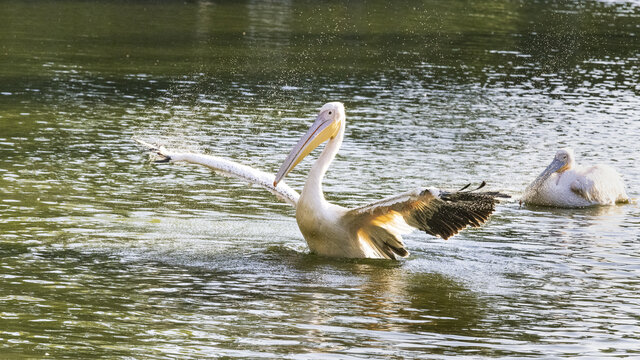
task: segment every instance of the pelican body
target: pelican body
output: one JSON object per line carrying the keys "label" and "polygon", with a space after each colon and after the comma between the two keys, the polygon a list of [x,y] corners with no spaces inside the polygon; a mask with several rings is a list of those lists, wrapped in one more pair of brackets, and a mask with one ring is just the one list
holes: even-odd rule
{"label": "pelican body", "polygon": [[[379,258],[394,259],[409,256],[401,237],[417,228],[429,234],[447,239],[468,226],[478,227],[487,221],[500,197],[509,197],[497,192],[477,192],[485,183],[473,190],[465,190],[469,185],[455,192],[440,191],[434,188],[420,188],[353,209],[344,208],[326,201],[322,188],[323,177],[340,148],[345,132],[345,109],[341,102],[330,102],[323,106],[311,127],[300,139],[288,155],[275,176],[225,159],[206,155],[174,152],[137,140],[161,157],[160,162],[172,162],[183,161],[207,166],[221,174],[240,178],[265,188],[296,208],[296,220],[300,230],[308,245],[311,252],[322,256],[356,258]],[[312,167],[300,195],[284,183],[283,178],[314,149],[325,142],[327,144]]]}
{"label": "pelican body", "polygon": [[322,108],[312,126],[293,148],[283,163],[275,177],[274,187],[306,156],[315,148],[328,139],[327,145],[313,165],[302,190],[296,209],[296,220],[300,230],[309,247],[311,252],[336,257],[377,257],[372,250],[355,241],[342,221],[348,212],[346,208],[330,203],[325,200],[322,188],[322,180],[329,166],[335,157],[343,141],[345,126],[345,117],[344,106],[340,103],[329,103]]}
{"label": "pelican body", "polygon": [[276,174],[274,182],[274,187],[306,156],[315,148],[326,141],[326,146],[312,167],[302,190],[296,209],[296,219],[300,230],[312,252],[326,256],[360,258],[389,258],[406,257],[408,253],[404,246],[401,235],[411,232],[415,227],[433,235],[438,235],[446,239],[468,225],[480,226],[494,209],[495,199],[498,193],[476,193],[468,192],[453,194],[441,192],[436,189],[419,189],[355,209],[349,209],[327,202],[322,189],[322,180],[327,170],[340,148],[344,136],[346,117],[343,104],[339,102],[330,102],[323,106],[311,127],[300,139],[290,152]]}
{"label": "pelican body", "polygon": [[575,157],[572,149],[566,148],[558,150],[552,162],[526,189],[522,201],[527,204],[535,205],[572,208],[599,205],[613,205],[617,203],[624,203],[629,201],[622,178],[613,167],[603,164],[599,164],[591,166],[579,166],[575,164]]}

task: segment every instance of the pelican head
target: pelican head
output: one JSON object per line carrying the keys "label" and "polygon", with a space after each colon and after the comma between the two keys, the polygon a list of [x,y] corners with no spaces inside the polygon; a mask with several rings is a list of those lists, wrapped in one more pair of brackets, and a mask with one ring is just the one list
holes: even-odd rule
{"label": "pelican head", "polygon": [[530,186],[530,188],[536,188],[544,182],[550,176],[554,173],[561,173],[572,168],[574,164],[574,153],[572,149],[568,148],[564,148],[557,151],[552,162],[550,164],[533,182]]}
{"label": "pelican head", "polygon": [[340,102],[329,102],[321,107],[317,117],[312,125],[309,129],[300,139],[290,152],[276,174],[274,182],[274,187],[305,157],[314,149],[324,142],[335,137],[339,132],[345,121],[345,114],[344,105]]}

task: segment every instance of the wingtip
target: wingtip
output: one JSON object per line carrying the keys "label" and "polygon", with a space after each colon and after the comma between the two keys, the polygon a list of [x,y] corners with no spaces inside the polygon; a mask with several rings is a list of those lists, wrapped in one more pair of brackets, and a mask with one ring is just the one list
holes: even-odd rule
{"label": "wingtip", "polygon": [[166,149],[162,146],[151,144],[140,139],[133,135],[132,139],[139,144],[145,147],[147,152],[150,152],[155,154],[161,158],[154,161],[154,163],[166,163],[172,161],[172,157],[166,154]]}
{"label": "wingtip", "polygon": [[163,154],[158,154],[159,156],[163,156],[163,158],[161,159],[155,160],[154,163],[166,163],[171,161],[172,160],[170,156],[162,155]]}

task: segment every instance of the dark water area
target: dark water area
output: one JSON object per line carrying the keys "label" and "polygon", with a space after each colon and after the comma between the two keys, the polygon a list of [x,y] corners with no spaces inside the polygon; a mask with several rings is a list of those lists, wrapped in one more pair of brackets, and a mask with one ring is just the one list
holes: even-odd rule
{"label": "dark water area", "polygon": [[[599,358],[640,356],[640,210],[637,204],[569,210],[518,206],[518,197],[561,147],[572,146],[580,163],[607,163],[620,171],[632,199],[640,197],[640,3],[618,1],[559,1],[313,2],[3,1],[0,5],[0,358],[286,358],[291,359],[430,358]],[[343,101],[347,112],[346,139],[324,182],[328,200],[351,207],[424,185],[452,189],[483,180],[514,198],[501,204],[486,226],[465,231],[446,241],[417,232],[404,238],[411,255],[402,262],[330,259],[310,255],[294,218],[294,209],[259,188],[219,176],[197,166],[153,164],[131,139],[133,135],[172,148],[218,155],[273,173],[314,118],[317,109],[327,101]],[[288,177],[288,184],[300,191],[313,160],[306,159]]]}

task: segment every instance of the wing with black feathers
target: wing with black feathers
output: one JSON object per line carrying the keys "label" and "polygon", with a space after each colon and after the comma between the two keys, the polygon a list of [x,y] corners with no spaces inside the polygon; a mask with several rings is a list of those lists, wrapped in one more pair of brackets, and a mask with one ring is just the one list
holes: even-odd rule
{"label": "wing with black feathers", "polygon": [[410,233],[413,229],[418,229],[432,235],[447,239],[468,226],[477,227],[485,223],[494,211],[499,198],[506,198],[510,196],[498,192],[488,191],[477,191],[486,186],[484,181],[477,189],[467,190],[469,184],[458,191],[453,192],[441,191],[434,188],[418,189],[350,210],[345,217],[345,222],[359,237],[361,241],[367,242],[382,255],[387,258],[403,257],[408,255],[401,238],[402,234]]}

